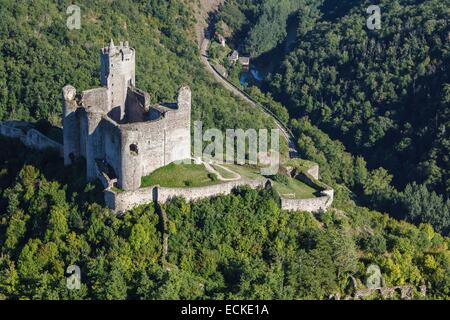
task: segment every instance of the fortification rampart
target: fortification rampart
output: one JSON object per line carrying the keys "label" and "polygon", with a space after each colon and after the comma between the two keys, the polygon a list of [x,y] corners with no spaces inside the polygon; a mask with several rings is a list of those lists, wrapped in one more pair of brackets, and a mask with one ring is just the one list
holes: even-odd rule
{"label": "fortification rampart", "polygon": [[176,197],[182,197],[188,201],[192,201],[223,195],[228,195],[236,188],[242,186],[248,186],[253,188],[264,187],[269,180],[263,179],[257,180],[241,179],[240,180],[221,183],[219,184],[201,187],[179,188],[170,188],[155,186],[140,189],[133,191],[116,192],[111,189],[105,190],[105,201],[107,206],[117,213],[122,213],[141,205],[148,204],[152,202],[165,203]]}
{"label": "fortification rampart", "polygon": [[294,177],[295,178],[314,188],[318,190],[319,196],[315,198],[305,199],[293,199],[282,197],[280,197],[281,201],[281,209],[289,211],[298,211],[315,212],[328,209],[332,204],[334,200],[334,190],[330,187],[319,181],[319,165],[314,165],[305,172],[301,173],[296,173]]}
{"label": "fortification rampart", "polygon": [[18,139],[26,146],[33,149],[39,150],[52,149],[57,150],[60,155],[63,156],[63,145],[51,139],[40,132],[32,128],[26,127],[26,124],[22,122],[9,121],[7,122],[0,122],[0,135],[11,138]]}
{"label": "fortification rampart", "polygon": [[308,199],[293,199],[285,198],[281,197],[281,209],[289,211],[296,211],[315,212],[328,209],[332,205],[334,198],[334,190],[327,190],[320,192],[324,195],[319,197]]}

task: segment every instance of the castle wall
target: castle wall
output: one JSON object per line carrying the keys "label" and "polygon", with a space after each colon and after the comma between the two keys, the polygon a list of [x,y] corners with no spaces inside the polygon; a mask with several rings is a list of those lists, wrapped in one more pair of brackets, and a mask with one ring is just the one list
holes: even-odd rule
{"label": "castle wall", "polygon": [[125,190],[135,190],[141,187],[141,179],[143,175],[142,167],[143,159],[141,136],[143,134],[139,130],[127,129],[121,129],[121,147],[120,152],[121,164],[120,171],[118,174],[118,178],[119,187]]}
{"label": "castle wall", "polygon": [[76,95],[76,89],[71,86],[65,86],[62,91],[63,114],[62,116],[63,128],[64,162],[65,165],[69,165],[72,164],[72,157],[79,157],[81,153],[80,139],[79,116],[77,113],[78,106],[75,99]]}
{"label": "castle wall", "polygon": [[298,174],[295,178],[300,180],[306,184],[318,190],[325,189],[320,191],[321,196],[319,197],[308,199],[293,199],[285,198],[281,197],[281,209],[289,211],[298,211],[315,212],[328,209],[332,204],[334,200],[334,190],[324,184],[319,182],[319,165],[314,165],[304,174]]}
{"label": "castle wall", "polygon": [[309,169],[308,168],[307,173],[312,177],[317,180],[319,180],[319,165],[314,165]]}
{"label": "castle wall", "polygon": [[[190,130],[191,120],[190,116],[191,112],[191,94],[189,88],[182,88],[179,95],[177,109],[172,110],[168,110],[155,120],[151,121],[131,123],[120,125],[122,136],[122,154],[121,175],[119,179],[119,184],[123,190],[134,190],[140,187],[141,178],[149,174],[159,168],[178,160],[183,160],[191,157],[191,134]],[[139,154],[130,153],[131,145],[134,145]]]}
{"label": "castle wall", "polygon": [[121,171],[121,152],[122,148],[121,143],[121,134],[119,126],[104,116],[101,123],[102,129],[102,133],[104,137],[104,160],[113,168],[116,178]]}
{"label": "castle wall", "polygon": [[87,177],[89,181],[94,181],[97,177],[97,172],[95,163],[96,159],[100,159],[104,158],[104,139],[102,129],[99,125],[102,119],[102,114],[92,112],[87,114],[88,130],[87,134],[86,153],[86,157]]}
{"label": "castle wall", "polygon": [[22,142],[27,146],[34,149],[41,150],[50,149],[54,149],[58,151],[61,156],[63,156],[64,152],[63,145],[60,144],[44,135],[40,132],[34,129],[30,129],[27,133],[25,139],[22,139]]}
{"label": "castle wall", "polygon": [[108,105],[109,97],[109,93],[107,89],[102,87],[84,91],[82,93],[81,101],[81,105],[87,108],[93,108],[96,112],[103,113],[109,113],[109,103]]}
{"label": "castle wall", "polygon": [[166,118],[167,127],[166,132],[164,154],[166,165],[175,161],[187,159],[191,157],[191,101],[192,101],[190,88],[186,87],[182,87],[179,91],[178,95],[177,104],[178,109],[174,112],[168,112]]}
{"label": "castle wall", "polygon": [[139,142],[142,147],[143,156],[142,167],[142,172],[143,176],[148,175],[155,170],[165,165],[165,159],[164,155],[166,134],[166,126],[164,120],[151,123],[144,131],[145,132],[141,137]]}
{"label": "castle wall", "polygon": [[1,121],[0,123],[0,134],[3,136],[11,138],[19,139],[23,137],[25,135],[23,131],[17,128],[12,127],[2,123]]}
{"label": "castle wall", "polygon": [[126,101],[125,109],[127,121],[132,123],[135,122],[139,122],[146,121],[145,114],[148,110],[149,100],[149,95],[141,90],[134,88],[129,88]]}
{"label": "castle wall", "polygon": [[[79,129],[78,133],[80,155],[86,159],[87,159],[87,144],[89,127],[88,124],[88,115],[85,109],[78,109],[77,114],[78,121],[79,125]],[[64,132],[70,134],[70,131],[68,130],[64,127]]]}
{"label": "castle wall", "polygon": [[281,197],[281,209],[289,211],[296,211],[315,212],[328,209],[332,205],[334,198],[334,191],[332,190],[322,191],[323,196],[315,198],[307,199],[290,199]]}
{"label": "castle wall", "polygon": [[241,179],[241,180],[226,182],[214,185],[204,187],[190,188],[171,188],[157,187],[157,201],[161,203],[165,203],[171,199],[175,197],[181,197],[189,201],[193,201],[201,199],[208,198],[221,195],[226,195],[231,194],[232,190],[240,186],[249,186],[253,188],[264,187],[267,181],[263,179],[257,180]]}
{"label": "castle wall", "polygon": [[105,190],[105,202],[108,208],[118,213],[123,213],[138,206],[148,204],[157,201],[160,203],[165,203],[171,199],[177,197],[181,197],[189,201],[193,201],[216,196],[229,194],[237,187],[246,185],[253,188],[262,187],[268,182],[264,179],[256,180],[240,179],[242,180],[228,182],[209,186],[194,188],[165,188],[157,186],[139,189],[134,191],[125,191],[116,193],[110,190]]}
{"label": "castle wall", "polygon": [[50,149],[57,150],[61,156],[64,156],[64,149],[63,145],[49,138],[40,132],[34,129],[28,129],[26,133],[22,130],[14,127],[3,122],[0,122],[0,135],[4,136],[9,138],[18,139],[26,146],[33,149],[39,150],[43,150]]}

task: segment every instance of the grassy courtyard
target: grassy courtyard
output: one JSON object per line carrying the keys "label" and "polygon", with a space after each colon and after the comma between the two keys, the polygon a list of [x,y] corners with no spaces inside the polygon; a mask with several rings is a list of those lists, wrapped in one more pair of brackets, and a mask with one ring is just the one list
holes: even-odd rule
{"label": "grassy courtyard", "polygon": [[282,183],[274,180],[274,188],[281,196],[285,198],[298,199],[307,199],[316,197],[317,190],[304,183],[303,182],[293,178],[287,177],[287,183]]}
{"label": "grassy courtyard", "polygon": [[199,187],[221,183],[217,180],[217,176],[208,172],[203,164],[199,165],[195,164],[178,164],[172,163],[164,167],[158,169],[147,176],[143,177],[141,187],[148,187],[156,185],[163,187],[181,188],[188,187]]}
{"label": "grassy courtyard", "polygon": [[226,167],[239,174],[244,178],[255,179],[261,179],[262,177],[261,173],[260,168],[256,166],[246,165],[240,166],[242,165],[230,164],[223,164],[224,167]]}
{"label": "grassy courtyard", "polygon": [[[276,181],[273,181],[273,186],[280,196],[287,198],[296,199],[303,199],[316,198],[318,190],[311,187],[300,180],[285,176],[286,181],[284,183]],[[251,179],[258,179],[262,178],[261,171],[258,166],[253,166],[247,165],[243,166],[237,165],[230,165],[226,164],[224,166],[238,173],[243,177]]]}
{"label": "grassy courtyard", "polygon": [[[208,172],[203,164],[178,164],[172,163],[164,167],[160,168],[153,172],[148,176],[143,177],[141,187],[148,187],[156,185],[163,187],[181,188],[190,187],[200,187],[222,183],[218,179],[216,175]],[[306,199],[316,197],[318,190],[296,179],[286,176],[283,181],[273,181],[273,187],[280,195],[286,198],[297,199]],[[244,178],[253,179],[262,179],[260,167],[245,165],[246,166],[224,164],[223,166],[239,174]],[[232,178],[232,174],[221,168],[213,165],[214,168],[225,178]]]}

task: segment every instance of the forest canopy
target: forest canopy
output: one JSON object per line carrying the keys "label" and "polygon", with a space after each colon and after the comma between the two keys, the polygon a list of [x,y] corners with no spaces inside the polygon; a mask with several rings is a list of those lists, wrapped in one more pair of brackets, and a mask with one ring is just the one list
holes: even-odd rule
{"label": "forest canopy", "polygon": [[[450,255],[448,234],[450,230],[448,113],[450,109],[448,26],[448,1],[419,1],[411,0],[381,1],[382,8],[388,8],[383,19],[386,28],[376,33],[365,30],[365,6],[358,1],[258,1],[236,0],[227,2],[219,16],[233,32],[233,38],[245,37],[244,48],[255,56],[267,54],[283,44],[289,19],[298,19],[298,42],[279,62],[265,85],[290,113],[282,119],[292,127],[301,156],[320,164],[322,179],[336,190],[335,206],[325,213],[287,212],[279,209],[279,198],[271,188],[255,190],[240,188],[230,195],[190,203],[178,198],[164,205],[148,204],[119,217],[104,207],[100,186],[88,182],[79,172],[85,172],[83,160],[66,169],[57,154],[32,152],[13,140],[0,138],[0,299],[326,299],[333,295],[352,295],[354,277],[358,288],[366,288],[367,267],[373,263],[380,267],[386,286],[407,285],[427,287],[427,298],[450,299]],[[174,101],[179,85],[189,84],[193,92],[193,119],[201,119],[206,127],[256,129],[273,125],[261,112],[248,106],[212,80],[199,61],[191,8],[179,0],[148,0],[78,1],[82,14],[82,29],[69,31],[66,26],[66,9],[72,1],[47,1],[3,0],[0,9],[0,120],[13,119],[32,121],[47,119],[53,124],[60,124],[61,88],[69,82],[80,91],[99,85],[99,49],[111,39],[128,41],[137,51],[137,85],[151,94],[152,101]],[[66,267],[75,264],[80,266],[83,278],[81,290],[69,291],[66,286]],[[165,235],[169,241],[167,253],[163,245]]]}
{"label": "forest canopy", "polygon": [[[151,204],[137,208],[120,217],[103,207],[96,196],[100,190],[86,183],[79,173],[82,167],[63,168],[54,154],[29,152],[17,142],[0,139],[1,150],[11,150],[0,154],[0,164],[4,169],[0,176],[0,299],[327,299],[332,295],[348,296],[354,293],[352,276],[358,288],[366,287],[368,265],[375,264],[379,266],[386,286],[409,285],[414,287],[414,296],[420,299],[419,286],[427,285],[427,299],[450,298],[450,240],[436,233],[430,225],[424,224],[417,226],[397,221],[385,214],[354,206],[341,195],[336,208],[315,215],[304,212],[287,212],[279,209],[277,196],[271,189],[257,190],[242,188],[230,195],[188,203],[181,199],[175,199],[161,208],[167,215],[167,229],[163,230],[158,206]],[[80,290],[68,290],[66,286],[66,270],[69,265],[77,265],[81,268],[82,282]],[[166,255],[163,244],[163,236],[168,236],[168,249]],[[11,152],[19,152],[14,161],[10,161]],[[370,299],[379,299],[375,294]]]}
{"label": "forest canopy", "polygon": [[[347,167],[340,173],[341,180],[356,193],[364,194],[366,205],[390,212],[405,212],[400,215],[412,221],[428,221],[441,230],[447,230],[450,223],[450,129],[450,0],[435,0],[417,1],[411,0],[377,1],[381,11],[381,29],[370,30],[366,25],[370,1],[351,1],[316,0],[304,3],[290,15],[296,18],[295,42],[283,32],[275,47],[259,52],[254,58],[255,68],[268,69],[266,81],[258,86],[287,108],[294,129],[299,135],[300,156],[323,164],[324,157],[333,158],[345,150],[353,155],[354,159],[363,170],[354,175],[354,168]],[[218,27],[225,23],[231,30],[233,44],[248,43],[260,29],[258,7],[254,1],[236,0],[226,3],[219,15]],[[239,11],[248,17],[247,23],[236,23],[243,20],[226,13]],[[271,38],[278,30],[268,27],[259,40]],[[340,170],[340,160],[336,157],[332,170]],[[290,9],[286,2],[277,2],[276,6]],[[330,146],[334,142],[340,146]],[[268,4],[272,1],[261,1]]]}

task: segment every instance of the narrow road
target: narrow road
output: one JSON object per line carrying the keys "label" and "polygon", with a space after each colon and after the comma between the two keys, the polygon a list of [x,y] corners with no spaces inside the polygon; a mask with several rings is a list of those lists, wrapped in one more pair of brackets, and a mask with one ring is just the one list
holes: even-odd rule
{"label": "narrow road", "polygon": [[218,81],[228,90],[248,103],[254,107],[260,109],[269,116],[272,117],[276,125],[279,129],[285,139],[288,143],[289,149],[289,158],[298,158],[298,151],[296,147],[295,138],[291,131],[280,121],[276,117],[274,114],[251,98],[250,96],[241,90],[231,83],[219,73],[216,71],[209,61],[209,56],[208,52],[210,44],[210,40],[208,35],[204,33],[203,38],[200,45],[200,50],[201,60],[207,69],[215,78]]}

